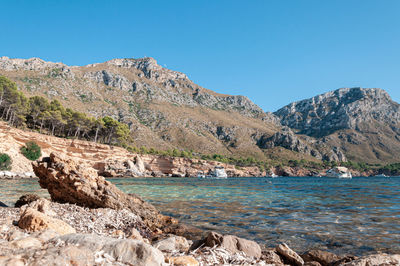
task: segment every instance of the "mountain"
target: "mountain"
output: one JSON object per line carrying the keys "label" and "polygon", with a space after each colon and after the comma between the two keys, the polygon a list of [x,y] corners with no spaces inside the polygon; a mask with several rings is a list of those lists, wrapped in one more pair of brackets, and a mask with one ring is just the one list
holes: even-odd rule
{"label": "mountain", "polygon": [[0,57],[0,74],[16,82],[18,89],[28,96],[38,95],[51,99],[58,99],[63,105],[96,117],[110,116],[129,125],[135,146],[139,147],[144,146],[159,149],[168,149],[175,148],[194,151],[203,154],[218,154],[237,157],[252,157],[277,163],[304,159],[312,162],[349,160],[371,162],[400,161],[399,149],[398,104],[392,101],[385,91],[377,89],[342,89],[288,105],[274,113],[266,113],[245,96],[236,96],[220,94],[204,88],[194,83],[185,74],[162,67],[152,58],[130,59],[114,59],[106,62],[81,66],[70,66],[60,63],[47,62],[38,58],[24,59],[11,59],[7,57]]}
{"label": "mountain", "polygon": [[[274,115],[264,113],[262,109],[245,97],[219,94],[201,87],[192,82],[185,74],[161,67],[153,58],[133,59],[115,59],[102,63],[83,66],[70,66],[60,63],[47,62],[37,58],[25,59],[11,59],[7,57],[0,57],[0,75],[4,75],[17,83],[19,89],[29,96],[38,95],[53,99],[59,99],[64,106],[88,113],[96,117],[108,115],[129,125],[136,147],[146,146],[161,149],[177,148],[196,151],[205,154],[217,154],[241,156],[250,156],[260,159],[266,159],[265,152],[257,146],[257,139],[264,135],[270,136],[281,128]],[[304,156],[294,153],[289,156],[296,158]]]}
{"label": "mountain", "polygon": [[341,148],[345,153],[349,159],[373,163],[380,162],[392,162],[400,160],[400,105],[392,100],[385,90],[374,88],[343,88],[337,90],[316,96],[312,98],[292,103],[280,109],[273,114],[280,118],[281,125],[288,126],[299,134],[303,134],[321,140],[329,146],[336,146]]}

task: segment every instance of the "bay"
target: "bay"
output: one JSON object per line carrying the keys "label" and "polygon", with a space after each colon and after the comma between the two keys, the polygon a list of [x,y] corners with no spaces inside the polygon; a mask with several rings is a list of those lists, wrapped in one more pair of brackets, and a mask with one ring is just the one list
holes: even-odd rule
{"label": "bay", "polygon": [[[285,242],[298,252],[315,248],[327,250],[339,254],[346,254],[364,255],[380,251],[391,253],[400,252],[400,178],[356,177],[352,179],[343,179],[308,177],[281,177],[272,179],[262,178],[234,178],[215,180],[188,178],[155,178],[111,179],[122,191],[129,193],[136,193],[156,206],[162,213],[175,217],[184,222],[198,227],[206,231],[214,230],[226,234],[232,234],[256,241],[268,247],[275,247],[278,243]],[[0,200],[11,205],[23,194],[34,193],[49,197],[46,190],[40,189],[37,180],[1,180],[0,191]]]}

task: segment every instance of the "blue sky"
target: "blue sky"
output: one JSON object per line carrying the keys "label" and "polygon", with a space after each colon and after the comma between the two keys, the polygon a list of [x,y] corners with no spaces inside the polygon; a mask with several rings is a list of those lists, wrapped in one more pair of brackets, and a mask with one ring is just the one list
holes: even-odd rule
{"label": "blue sky", "polygon": [[266,111],[274,111],[292,101],[299,100],[342,87],[378,87],[387,90],[395,101],[400,101],[400,0],[346,0],[324,1],[318,0],[206,1],[187,0],[183,1],[116,1],[79,1],[71,0],[34,1],[2,0],[0,23],[1,27],[0,54],[14,58],[39,57],[43,59],[73,65],[83,65],[118,58],[153,56],[163,66],[186,73],[193,81],[204,87],[221,93],[246,95]]}

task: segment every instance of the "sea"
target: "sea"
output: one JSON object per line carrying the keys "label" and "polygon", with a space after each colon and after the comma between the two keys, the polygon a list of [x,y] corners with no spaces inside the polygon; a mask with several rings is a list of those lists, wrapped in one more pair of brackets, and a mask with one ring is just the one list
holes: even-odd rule
{"label": "sea", "polygon": [[[274,247],[283,241],[296,251],[301,252],[315,248],[341,254],[363,255],[380,252],[393,253],[400,253],[400,177],[354,177],[350,179],[341,179],[318,177],[290,177],[264,178],[245,177],[241,178],[215,179],[181,178],[133,178],[109,179],[124,192],[137,194],[157,207],[163,214],[172,216],[183,222],[207,231],[216,231],[225,234],[231,234],[256,241],[264,247]],[[46,190],[40,188],[36,179],[22,179],[18,180],[0,180],[0,201],[12,206],[21,195],[28,193],[35,193],[45,197],[49,197]]]}

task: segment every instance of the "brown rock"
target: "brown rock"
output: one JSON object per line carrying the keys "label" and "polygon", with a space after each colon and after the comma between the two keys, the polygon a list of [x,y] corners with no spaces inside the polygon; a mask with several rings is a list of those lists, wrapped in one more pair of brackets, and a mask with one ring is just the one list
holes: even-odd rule
{"label": "brown rock", "polygon": [[144,201],[139,197],[133,194],[126,194],[121,191],[114,185],[97,174],[96,170],[83,166],[71,159],[64,158],[51,152],[50,157],[43,158],[43,160],[32,163],[33,169],[36,175],[39,179],[40,186],[47,189],[50,195],[52,200],[62,203],[70,203],[91,208],[97,208],[128,209],[142,218],[150,228],[162,227],[165,222],[162,215],[156,210],[154,206]]}
{"label": "brown rock", "polygon": [[204,241],[205,246],[213,247],[217,245],[233,253],[236,252],[242,251],[248,256],[257,258],[257,259],[261,257],[261,248],[256,242],[248,240],[231,235],[226,235],[224,236],[220,234],[214,232],[210,232],[207,237]]}
{"label": "brown rock", "polygon": [[288,244],[282,243],[284,244],[279,244],[276,248],[277,253],[285,259],[283,260],[285,260],[294,265],[296,265],[300,266],[304,265],[304,260],[295,252],[286,245]]}
{"label": "brown rock", "polygon": [[305,262],[317,261],[318,262],[323,266],[328,266],[331,264],[332,264],[340,259],[340,257],[332,253],[326,251],[318,250],[310,250],[303,254],[302,257],[303,258]]}
{"label": "brown rock", "polygon": [[21,215],[18,225],[20,228],[25,229],[29,231],[39,231],[47,229],[51,229],[55,231],[61,235],[68,234],[76,232],[74,228],[62,221],[58,219],[47,216],[44,214],[31,208],[26,208],[24,212]]}
{"label": "brown rock", "polygon": [[180,257],[174,257],[168,258],[167,257],[166,262],[176,266],[198,266],[199,264],[199,263],[194,257],[190,256],[182,256]]}
{"label": "brown rock", "polygon": [[22,207],[24,205],[28,204],[37,200],[41,198],[38,195],[34,194],[27,194],[20,197],[15,204],[15,207],[18,208]]}
{"label": "brown rock", "polygon": [[261,257],[263,261],[264,261],[268,264],[270,264],[278,266],[284,265],[283,261],[282,260],[278,254],[271,250],[267,250],[269,251],[263,251],[262,253],[262,257]]}

